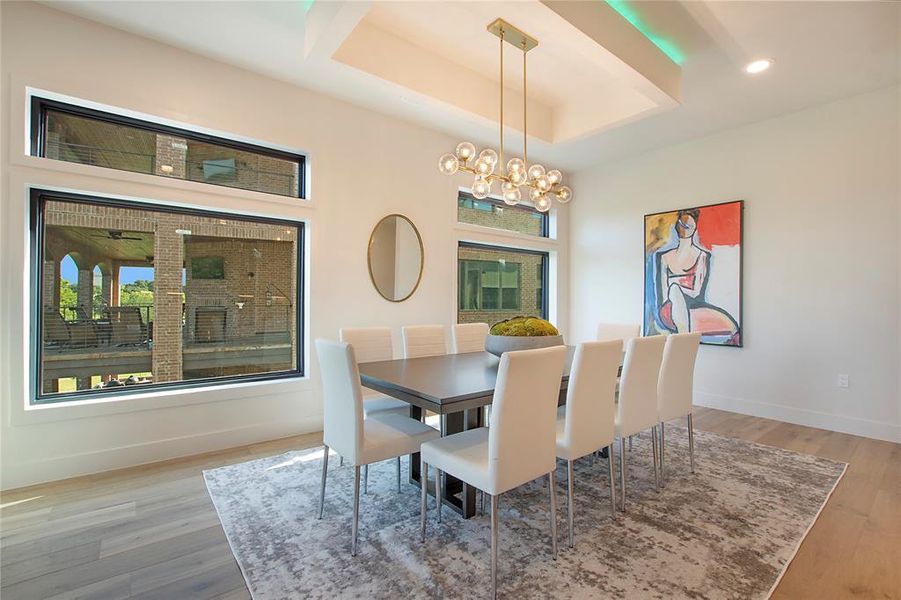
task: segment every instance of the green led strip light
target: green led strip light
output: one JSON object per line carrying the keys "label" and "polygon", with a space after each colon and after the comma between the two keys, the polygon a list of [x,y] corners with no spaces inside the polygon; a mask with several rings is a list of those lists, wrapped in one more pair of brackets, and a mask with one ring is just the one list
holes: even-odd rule
{"label": "green led strip light", "polygon": [[650,31],[648,27],[640,18],[632,8],[627,4],[626,0],[606,0],[607,4],[625,19],[654,44],[671,60],[679,66],[684,62],[684,55],[674,44]]}

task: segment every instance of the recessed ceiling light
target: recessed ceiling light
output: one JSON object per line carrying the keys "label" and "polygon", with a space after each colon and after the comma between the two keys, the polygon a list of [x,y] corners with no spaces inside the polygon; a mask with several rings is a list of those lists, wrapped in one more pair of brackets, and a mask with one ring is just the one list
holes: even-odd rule
{"label": "recessed ceiling light", "polygon": [[751,74],[757,74],[767,70],[771,67],[773,63],[773,59],[759,59],[751,62],[745,67],[745,72]]}

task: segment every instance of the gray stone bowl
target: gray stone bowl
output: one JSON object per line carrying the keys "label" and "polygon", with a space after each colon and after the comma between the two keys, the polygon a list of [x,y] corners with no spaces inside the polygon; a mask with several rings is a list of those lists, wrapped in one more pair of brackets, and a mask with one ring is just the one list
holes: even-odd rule
{"label": "gray stone bowl", "polygon": [[504,352],[535,349],[564,345],[563,335],[551,336],[502,336],[489,334],[486,339],[485,346],[486,351],[496,356],[500,357]]}

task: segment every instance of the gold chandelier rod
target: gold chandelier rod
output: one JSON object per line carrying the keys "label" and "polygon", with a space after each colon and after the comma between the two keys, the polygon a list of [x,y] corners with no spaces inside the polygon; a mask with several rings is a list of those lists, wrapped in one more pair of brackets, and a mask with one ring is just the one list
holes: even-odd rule
{"label": "gold chandelier rod", "polygon": [[525,39],[522,40],[523,58],[523,161],[527,166],[527,93],[526,60],[527,52]]}
{"label": "gold chandelier rod", "polygon": [[501,27],[499,36],[500,42],[500,124],[499,165],[499,173],[504,174],[504,85],[504,33],[504,29]]}

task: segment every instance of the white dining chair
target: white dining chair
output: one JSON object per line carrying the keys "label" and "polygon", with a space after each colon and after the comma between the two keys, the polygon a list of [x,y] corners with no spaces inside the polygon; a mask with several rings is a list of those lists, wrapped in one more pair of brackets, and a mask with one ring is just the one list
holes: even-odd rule
{"label": "white dining chair", "polygon": [[461,353],[480,352],[485,350],[485,343],[489,330],[488,324],[484,323],[468,323],[466,324],[457,324],[452,327],[452,332],[453,352],[457,354]]}
{"label": "white dining chair", "polygon": [[315,343],[321,371],[324,402],[323,407],[323,438],[324,450],[321,481],[319,519],[323,518],[329,450],[333,449],[339,454],[347,458],[354,467],[354,481],[351,555],[356,556],[358,532],[360,484],[360,466],[418,452],[422,444],[441,435],[438,431],[416,420],[392,413],[380,413],[364,419],[362,393],[357,363],[352,346],[346,343],[317,339]]}
{"label": "white dining chair", "polygon": [[441,522],[441,473],[445,472],[477,488],[490,495],[492,598],[497,597],[498,499],[501,494],[545,475],[549,484],[551,537],[553,557],[557,557],[555,474],[556,464],[556,410],[567,351],[564,346],[504,353],[500,360],[495,391],[493,396],[490,427],[473,429],[422,444],[421,537],[425,541],[428,466],[435,468],[437,516]]}
{"label": "white dining chair", "polygon": [[590,342],[577,345],[567,386],[566,404],[557,410],[556,443],[557,457],[567,461],[567,486],[569,546],[574,547],[573,525],[574,517],[574,461],[607,447],[608,467],[610,486],[611,514],[615,516],[616,512],[613,446],[615,439],[615,389],[622,353],[622,341],[616,340],[604,342]]}
{"label": "white dining chair", "polygon": [[[353,346],[355,355],[358,363],[362,363],[393,360],[393,344],[391,328],[385,327],[362,327],[360,328],[339,328],[339,340]],[[387,411],[395,412],[408,417],[410,404],[384,395],[364,387],[364,415]]]}
{"label": "white dining chair", "polygon": [[641,325],[634,323],[605,323],[603,322],[598,325],[597,334],[597,341],[601,341],[622,340],[624,344],[629,340],[640,336]]}
{"label": "white dining chair", "polygon": [[447,353],[447,349],[445,327],[441,325],[424,325],[420,326],[406,326],[402,328],[404,355],[405,359],[443,355]]}
{"label": "white dining chair", "polygon": [[652,437],[653,468],[655,481],[655,488],[659,489],[659,482],[657,466],[657,425],[658,421],[657,388],[659,373],[666,336],[652,336],[628,340],[619,386],[616,422],[616,435],[620,440],[620,468],[621,510],[625,512],[626,488],[626,438],[650,429]]}
{"label": "white dining chair", "polygon": [[693,425],[692,421],[694,372],[701,336],[699,332],[668,335],[666,341],[658,381],[658,406],[660,434],[660,451],[659,455],[661,484],[665,486],[665,422],[687,416],[690,465],[691,473],[695,472]]}
{"label": "white dining chair", "polygon": [[[391,329],[387,327],[362,327],[360,328],[339,328],[339,340],[351,344],[358,363],[393,360],[393,342]],[[396,413],[401,416],[408,416],[410,411],[410,405],[402,401],[363,387],[363,404],[364,418],[377,413],[386,412]],[[398,493],[401,488],[401,460],[398,456],[396,463]],[[368,465],[364,467],[363,484],[364,494],[368,494]],[[342,467],[344,460],[343,455],[339,460]]]}

